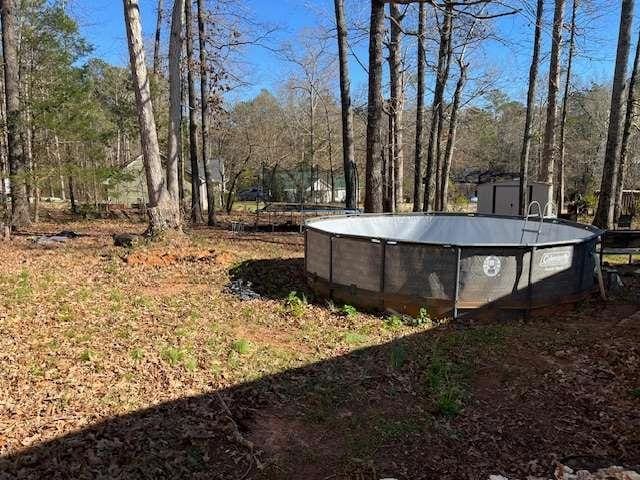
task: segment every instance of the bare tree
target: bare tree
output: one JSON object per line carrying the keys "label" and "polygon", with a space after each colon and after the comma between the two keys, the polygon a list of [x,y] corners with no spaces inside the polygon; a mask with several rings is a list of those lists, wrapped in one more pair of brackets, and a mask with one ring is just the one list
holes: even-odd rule
{"label": "bare tree", "polygon": [[421,210],[422,202],[422,160],[424,144],[424,137],[423,133],[424,121],[424,105],[425,83],[426,57],[425,45],[426,37],[426,7],[425,3],[420,3],[419,8],[419,13],[418,34],[417,41],[418,45],[417,60],[418,64],[417,69],[417,88],[416,111],[416,127],[415,150],[414,175],[413,211],[417,212]]}
{"label": "bare tree", "polygon": [[160,76],[160,57],[161,39],[161,35],[163,15],[163,0],[158,0],[157,7],[157,17],[154,44],[153,71],[153,76]]}
{"label": "bare tree", "polygon": [[392,210],[397,211],[399,203],[403,201],[404,157],[403,132],[404,86],[404,74],[402,54],[402,44],[403,38],[402,23],[404,16],[397,4],[390,2],[390,20],[391,18],[389,52],[390,90],[390,109],[392,128],[390,135],[392,156],[388,159],[392,167],[392,174],[390,180],[392,204]]}
{"label": "bare tree", "polygon": [[200,81],[201,115],[202,157],[206,183],[206,188],[208,204],[208,225],[213,226],[216,224],[215,208],[215,196],[214,175],[209,150],[209,92],[208,83],[207,52],[206,45],[207,39],[205,27],[205,9],[203,0],[197,0],[198,14],[199,49],[200,59]]}
{"label": "bare tree", "polygon": [[558,97],[560,70],[560,52],[562,37],[562,32],[564,5],[564,0],[555,0],[555,6],[553,24],[551,53],[550,60],[548,88],[546,119],[543,142],[543,149],[539,175],[539,180],[544,182],[553,183],[554,178],[553,174],[556,150],[557,101]]}
{"label": "bare tree", "polygon": [[202,222],[202,207],[200,193],[200,171],[198,161],[198,143],[196,111],[196,96],[193,69],[194,64],[192,14],[191,0],[186,0],[184,5],[185,9],[185,17],[186,31],[185,38],[187,57],[188,111],[189,109],[189,150],[191,173],[191,187],[192,191],[191,202],[191,219],[194,224]]}
{"label": "bare tree", "polygon": [[618,168],[618,174],[616,183],[615,198],[614,221],[618,221],[621,211],[624,184],[627,171],[627,160],[629,148],[629,141],[631,134],[631,130],[636,110],[637,98],[637,91],[636,93],[638,72],[640,65],[640,33],[635,53],[632,73],[629,83],[625,117],[622,137],[620,149],[620,158]]}
{"label": "bare tree", "polygon": [[382,52],[384,32],[385,8],[384,0],[372,0],[371,6],[369,50],[369,72],[368,105],[366,145],[365,186],[365,212],[381,212],[383,208],[382,175],[382,141],[381,137],[383,105],[382,86]]}
{"label": "bare tree", "polygon": [[11,187],[12,210],[11,215],[11,225],[16,228],[24,228],[30,224],[29,206],[26,185],[26,176],[27,170],[21,142],[21,120],[22,114],[20,100],[20,91],[18,69],[18,57],[16,27],[17,20],[16,4],[15,0],[3,0],[0,9],[2,24],[2,40],[4,63],[4,72],[8,151],[8,158]]}
{"label": "bare tree", "polygon": [[563,96],[561,117],[560,124],[559,151],[559,155],[557,165],[557,183],[555,191],[556,195],[555,202],[559,212],[563,212],[564,208],[565,184],[565,147],[566,125],[568,101],[569,96],[573,61],[575,50],[576,20],[576,16],[578,5],[578,0],[573,0],[572,7],[569,42],[566,73]]}
{"label": "bare tree", "polygon": [[182,95],[181,55],[182,49],[182,29],[184,5],[184,0],[174,0],[171,27],[169,50],[169,97],[170,109],[168,135],[167,180],[168,192],[176,202],[179,202],[179,178],[178,165],[180,163],[181,149]]}
{"label": "bare tree", "polygon": [[149,227],[146,233],[151,236],[157,235],[168,229],[180,229],[180,220],[178,204],[169,194],[164,181],[152,104],[148,73],[146,66],[138,0],[123,0],[125,19],[133,82],[133,88],[135,93],[141,144],[149,198]]}
{"label": "bare tree", "polygon": [[349,68],[348,57],[348,44],[347,29],[344,11],[344,0],[334,0],[335,6],[340,72],[341,107],[342,123],[343,164],[345,181],[345,206],[348,210],[357,208],[356,200],[355,165],[354,133],[353,122],[353,110],[351,101]]}
{"label": "bare tree", "polygon": [[614,75],[605,155],[599,199],[595,217],[593,223],[597,226],[603,228],[613,228],[615,200],[615,188],[617,184],[618,166],[617,156],[620,142],[620,131],[622,110],[624,106],[624,91],[626,84],[626,75],[631,39],[631,29],[635,0],[622,0],[621,16]]}
{"label": "bare tree", "polygon": [[427,154],[427,169],[425,183],[423,210],[428,211],[439,207],[436,203],[436,187],[439,191],[439,149],[442,114],[445,87],[447,82],[450,59],[453,15],[453,4],[448,0],[440,33],[440,41],[436,79],[432,105],[432,113]]}
{"label": "bare tree", "polygon": [[456,85],[453,97],[453,102],[451,108],[451,114],[449,122],[449,127],[442,171],[442,176],[441,180],[442,184],[440,189],[441,195],[440,203],[442,211],[446,211],[448,207],[448,195],[449,175],[452,163],[454,148],[456,140],[458,123],[458,117],[463,90],[467,79],[467,72],[469,64],[464,62],[464,50],[460,55],[457,60],[459,67],[459,76]]}
{"label": "bare tree", "polygon": [[536,21],[534,37],[533,55],[529,73],[529,79],[526,110],[524,134],[520,163],[519,209],[519,214],[524,215],[527,207],[528,199],[528,177],[530,150],[533,130],[533,121],[535,110],[535,105],[536,89],[538,76],[540,49],[542,27],[543,25],[544,0],[537,0]]}

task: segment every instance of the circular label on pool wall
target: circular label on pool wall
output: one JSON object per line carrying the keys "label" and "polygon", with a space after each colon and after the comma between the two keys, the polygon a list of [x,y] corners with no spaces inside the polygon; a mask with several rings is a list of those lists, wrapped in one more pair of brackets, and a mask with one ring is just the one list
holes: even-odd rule
{"label": "circular label on pool wall", "polygon": [[496,277],[500,273],[501,267],[501,262],[499,258],[495,256],[487,256],[483,263],[483,271],[487,277]]}

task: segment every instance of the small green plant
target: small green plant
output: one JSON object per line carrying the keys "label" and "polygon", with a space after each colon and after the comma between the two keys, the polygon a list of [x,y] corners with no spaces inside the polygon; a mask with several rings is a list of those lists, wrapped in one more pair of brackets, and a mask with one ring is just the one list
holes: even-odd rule
{"label": "small green plant", "polygon": [[130,357],[131,355],[132,360],[137,361],[139,361],[143,359],[144,355],[144,351],[140,348],[134,348],[131,352]]}
{"label": "small green plant", "polygon": [[304,294],[298,295],[298,292],[292,290],[288,295],[285,304],[288,311],[296,317],[300,317],[304,314],[307,304],[307,300]]}
{"label": "small green plant", "polygon": [[97,354],[88,348],[87,350],[83,351],[80,356],[80,360],[84,362],[93,363],[97,358]]}
{"label": "small green plant", "polygon": [[358,315],[358,311],[355,307],[351,305],[346,304],[342,306],[340,310],[342,314],[348,318],[352,318],[357,316]]}
{"label": "small green plant", "polygon": [[631,390],[630,393],[631,396],[636,399],[640,399],[640,387],[639,387]]}
{"label": "small green plant", "polygon": [[405,323],[410,326],[422,326],[424,325],[429,326],[433,325],[429,311],[425,308],[421,308],[418,313],[418,314],[415,318],[407,317]]}
{"label": "small green plant", "polygon": [[161,354],[161,357],[173,367],[179,365],[183,360],[185,356],[185,352],[181,349],[176,347],[171,346],[164,349]]}
{"label": "small green plant", "polygon": [[250,343],[245,339],[240,339],[232,343],[231,347],[233,351],[241,355],[244,355],[250,352]]}
{"label": "small green plant", "polygon": [[397,370],[402,368],[406,362],[407,358],[407,353],[406,348],[401,344],[397,343],[392,345],[390,353],[390,364],[391,368]]}
{"label": "small green plant", "polygon": [[385,319],[384,324],[385,328],[389,329],[390,330],[396,330],[403,326],[403,320],[401,316],[396,314],[393,314]]}

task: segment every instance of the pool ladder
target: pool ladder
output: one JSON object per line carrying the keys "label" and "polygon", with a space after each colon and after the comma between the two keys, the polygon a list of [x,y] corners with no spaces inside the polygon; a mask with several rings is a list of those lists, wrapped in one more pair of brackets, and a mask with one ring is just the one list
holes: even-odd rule
{"label": "pool ladder", "polygon": [[[539,201],[533,201],[528,205],[527,214],[524,220],[524,224],[522,230],[521,240],[520,243],[524,243],[524,237],[526,232],[536,232],[536,237],[535,241],[537,244],[541,233],[545,218],[557,218],[557,208],[554,202],[550,201],[545,204],[544,211],[541,207]],[[538,218],[539,223],[537,228],[527,228],[528,224],[530,218]],[[537,213],[533,211],[533,207],[537,207]],[[554,206],[555,208],[555,214],[554,211]]]}

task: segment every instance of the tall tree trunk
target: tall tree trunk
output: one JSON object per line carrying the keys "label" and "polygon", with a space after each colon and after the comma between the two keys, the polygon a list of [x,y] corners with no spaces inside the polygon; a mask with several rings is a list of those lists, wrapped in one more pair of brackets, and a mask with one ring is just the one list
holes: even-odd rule
{"label": "tall tree trunk", "polygon": [[629,55],[631,39],[631,29],[635,0],[622,0],[621,17],[612,92],[607,140],[599,199],[593,224],[601,228],[613,229],[615,200],[615,188],[617,184],[618,170],[618,161],[617,157],[619,152],[621,115],[624,104],[624,92],[626,81],[627,64]]}
{"label": "tall tree trunk", "polygon": [[[7,229],[10,231],[9,221],[10,221],[8,196],[9,192],[7,188],[8,184],[6,179],[8,178],[8,165],[6,133],[4,131],[0,136],[0,228],[1,226],[0,238],[6,238]],[[0,124],[6,125],[6,102],[0,102]],[[4,71],[0,76],[0,95],[4,97],[5,93],[4,86]],[[0,69],[4,70],[3,65],[0,65]]]}
{"label": "tall tree trunk", "polygon": [[353,115],[353,110],[351,101],[350,84],[350,76],[348,58],[348,36],[344,10],[344,0],[334,0],[337,30],[338,47],[340,71],[341,111],[342,121],[343,165],[345,181],[345,209],[357,209],[356,196],[355,160]]}
{"label": "tall tree trunk", "polygon": [[565,184],[565,142],[567,111],[574,53],[575,51],[576,16],[578,5],[578,0],[573,0],[571,17],[569,46],[565,82],[563,96],[561,117],[560,126],[559,151],[557,174],[556,197],[555,202],[557,206],[558,212],[563,212],[564,208]]}
{"label": "tall tree trunk", "polygon": [[149,198],[149,227],[146,233],[152,237],[168,229],[180,229],[179,209],[177,204],[168,193],[163,176],[160,154],[151,98],[149,79],[146,66],[138,0],[123,0],[134,93],[135,93],[141,144]]}
{"label": "tall tree trunk", "polygon": [[393,211],[397,211],[399,202],[403,201],[404,196],[403,192],[404,162],[403,129],[404,87],[404,78],[402,54],[402,46],[403,36],[402,27],[403,15],[398,5],[390,2],[390,16],[391,20],[389,54],[390,87],[391,99],[390,109],[393,116],[392,122],[393,126],[391,137],[393,148],[393,156],[390,160],[393,164],[392,189]]}
{"label": "tall tree trunk", "polygon": [[395,150],[394,137],[394,116],[391,107],[391,99],[386,102],[387,108],[385,111],[388,120],[387,137],[387,148],[383,150],[382,156],[383,210],[385,212],[394,212],[394,173],[393,175],[394,167]]}
{"label": "tall tree trunk", "polygon": [[640,33],[636,47],[634,59],[633,68],[629,84],[625,117],[622,137],[620,149],[620,157],[616,184],[615,197],[614,221],[617,222],[621,213],[624,182],[626,176],[629,145],[629,141],[630,137],[636,110],[637,96],[636,88],[637,84],[638,71],[640,67]]}
{"label": "tall tree trunk", "polygon": [[16,23],[16,0],[3,0],[0,9],[0,14],[2,22],[2,41],[4,61],[4,72],[7,132],[8,146],[7,144],[12,204],[11,225],[16,228],[26,228],[30,223],[29,207],[26,186],[26,167],[21,142],[21,112],[19,86]]}
{"label": "tall tree trunk", "polygon": [[420,211],[422,206],[422,161],[424,142],[423,128],[424,124],[424,101],[426,58],[425,54],[426,16],[426,7],[425,3],[420,3],[419,8],[418,53],[417,89],[416,112],[416,128],[414,174],[413,211],[416,212]]}
{"label": "tall tree trunk", "polygon": [[423,207],[423,211],[428,211],[433,209],[435,205],[435,197],[434,193],[436,182],[436,175],[439,165],[438,144],[440,140],[440,127],[439,123],[442,117],[440,112],[443,107],[443,98],[448,74],[447,69],[450,35],[451,37],[451,32],[453,12],[453,5],[448,1],[442,25],[438,58],[437,74],[432,106],[430,132],[427,153],[427,170],[426,174]]}
{"label": "tall tree trunk", "polygon": [[448,210],[448,194],[449,176],[451,168],[456,139],[458,122],[458,116],[462,94],[466,80],[468,65],[464,63],[464,59],[461,55],[459,62],[460,74],[455,89],[454,93],[450,119],[443,165],[441,183],[441,195],[440,204],[443,211]]}
{"label": "tall tree trunk", "polygon": [[69,193],[71,212],[74,214],[78,214],[78,209],[76,201],[75,188],[75,182],[72,174],[71,173],[68,177],[68,183]]}
{"label": "tall tree trunk", "polygon": [[62,160],[60,150],[59,138],[57,134],[54,135],[55,155],[56,165],[58,173],[60,186],[61,195],[61,199],[66,202],[66,194],[63,168],[62,164]]}
{"label": "tall tree trunk", "polygon": [[372,0],[371,5],[369,52],[369,74],[368,105],[365,177],[365,212],[382,212],[383,208],[382,181],[382,166],[381,162],[382,150],[381,130],[383,106],[382,85],[382,53],[385,13],[384,0]]}
{"label": "tall tree trunk", "polygon": [[173,200],[178,204],[180,200],[179,189],[179,179],[178,164],[180,163],[181,149],[182,95],[181,55],[182,49],[182,28],[184,8],[184,0],[174,0],[172,15],[171,30],[169,50],[169,97],[170,108],[168,134],[167,177],[167,189]]}
{"label": "tall tree trunk", "polygon": [[445,125],[445,105],[444,94],[449,76],[451,60],[453,55],[453,15],[452,13],[451,22],[446,40],[446,46],[447,44],[444,72],[443,76],[444,80],[442,87],[442,92],[441,99],[439,103],[438,113],[436,150],[435,187],[435,194],[434,205],[436,210],[440,211],[444,209],[442,202],[442,189],[444,161],[442,150],[442,141]]}
{"label": "tall tree trunk", "polygon": [[205,8],[203,0],[197,0],[200,65],[200,86],[201,108],[201,118],[202,126],[201,133],[202,139],[201,143],[203,164],[205,174],[208,205],[208,225],[213,227],[216,223],[215,208],[215,194],[214,175],[212,161],[209,150],[209,113],[208,94],[209,96],[206,41],[207,37],[205,27]]}
{"label": "tall tree trunk", "polygon": [[189,151],[191,171],[191,186],[192,190],[191,203],[191,219],[194,224],[202,223],[202,203],[200,193],[200,170],[198,160],[198,149],[196,109],[196,99],[195,84],[193,72],[194,59],[193,44],[192,11],[191,4],[191,0],[185,0],[185,6],[187,63],[189,67],[187,71],[189,118]]}
{"label": "tall tree trunk", "polygon": [[536,21],[534,39],[533,55],[529,73],[529,80],[523,143],[520,161],[519,209],[519,214],[524,216],[528,203],[528,181],[529,161],[535,111],[536,91],[539,65],[540,47],[543,22],[544,4],[544,0],[538,0],[536,11]]}
{"label": "tall tree trunk", "polygon": [[551,53],[550,60],[548,90],[547,107],[545,129],[544,133],[542,159],[539,174],[539,180],[548,183],[553,184],[554,178],[554,166],[556,154],[557,96],[558,98],[560,70],[560,52],[562,37],[562,32],[564,5],[564,0],[555,0],[555,6],[553,24]]}
{"label": "tall tree trunk", "polygon": [[153,75],[156,77],[160,75],[160,58],[161,38],[161,34],[163,15],[163,0],[158,0],[157,7],[157,17],[155,34],[153,60]]}

